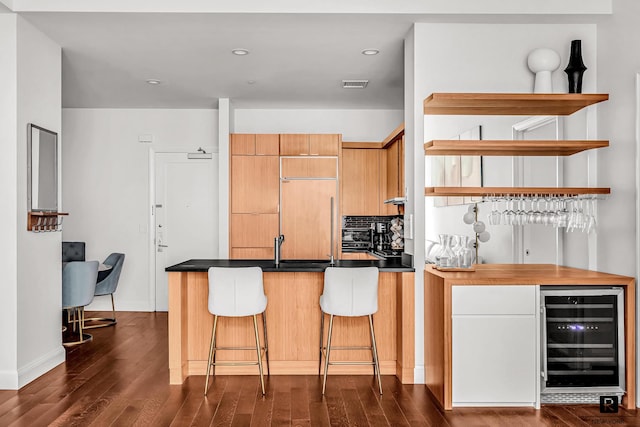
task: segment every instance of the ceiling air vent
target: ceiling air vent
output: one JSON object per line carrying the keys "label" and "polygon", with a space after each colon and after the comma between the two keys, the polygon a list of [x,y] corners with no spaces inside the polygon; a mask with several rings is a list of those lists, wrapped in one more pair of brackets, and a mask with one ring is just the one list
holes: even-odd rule
{"label": "ceiling air vent", "polygon": [[368,82],[368,80],[342,80],[342,87],[346,89],[363,89],[367,86]]}

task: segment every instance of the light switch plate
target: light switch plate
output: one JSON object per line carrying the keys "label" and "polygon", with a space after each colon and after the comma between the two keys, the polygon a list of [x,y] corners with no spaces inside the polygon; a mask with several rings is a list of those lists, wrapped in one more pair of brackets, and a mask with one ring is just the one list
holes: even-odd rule
{"label": "light switch plate", "polygon": [[141,143],[152,143],[153,141],[153,135],[151,134],[140,134],[138,137],[138,142]]}

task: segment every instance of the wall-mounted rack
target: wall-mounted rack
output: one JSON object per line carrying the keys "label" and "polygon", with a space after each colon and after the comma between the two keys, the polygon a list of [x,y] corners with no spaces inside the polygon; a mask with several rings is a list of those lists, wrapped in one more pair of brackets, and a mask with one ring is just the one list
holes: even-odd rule
{"label": "wall-mounted rack", "polygon": [[485,197],[508,196],[520,195],[525,196],[565,196],[588,195],[610,195],[610,188],[560,187],[425,187],[425,196],[466,196]]}
{"label": "wall-mounted rack", "polygon": [[27,231],[43,232],[62,231],[62,225],[63,217],[69,215],[68,213],[60,212],[28,211]]}

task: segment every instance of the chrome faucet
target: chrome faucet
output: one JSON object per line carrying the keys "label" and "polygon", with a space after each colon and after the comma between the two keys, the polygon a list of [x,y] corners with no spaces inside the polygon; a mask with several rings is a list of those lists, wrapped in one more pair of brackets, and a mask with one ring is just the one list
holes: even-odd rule
{"label": "chrome faucet", "polygon": [[276,267],[279,266],[280,260],[280,248],[285,239],[284,235],[282,234],[274,238],[274,258],[275,256],[274,262]]}

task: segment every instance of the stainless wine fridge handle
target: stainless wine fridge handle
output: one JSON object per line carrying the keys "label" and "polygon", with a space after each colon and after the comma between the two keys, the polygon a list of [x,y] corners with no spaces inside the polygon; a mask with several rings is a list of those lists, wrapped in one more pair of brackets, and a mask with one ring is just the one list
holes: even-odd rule
{"label": "stainless wine fridge handle", "polygon": [[545,388],[548,378],[547,372],[548,368],[547,362],[548,358],[547,350],[548,352],[547,339],[547,323],[546,308],[544,305],[544,296],[541,308],[542,320],[542,347],[543,369],[541,375],[545,383]]}

